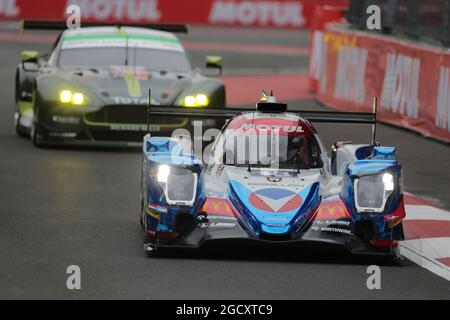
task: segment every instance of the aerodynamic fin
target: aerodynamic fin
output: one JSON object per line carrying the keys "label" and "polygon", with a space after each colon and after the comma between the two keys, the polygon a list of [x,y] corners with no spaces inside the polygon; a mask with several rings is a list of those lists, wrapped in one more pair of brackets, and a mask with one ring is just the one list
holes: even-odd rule
{"label": "aerodynamic fin", "polygon": [[[118,23],[96,22],[83,22],[80,27],[90,27],[111,26],[115,26],[119,28],[125,26],[145,28],[163,31],[178,33],[188,33],[188,26],[183,24],[155,24],[133,23]],[[63,31],[67,29],[67,25],[65,21],[58,21],[36,20],[23,20],[22,23],[21,30],[50,30]]]}

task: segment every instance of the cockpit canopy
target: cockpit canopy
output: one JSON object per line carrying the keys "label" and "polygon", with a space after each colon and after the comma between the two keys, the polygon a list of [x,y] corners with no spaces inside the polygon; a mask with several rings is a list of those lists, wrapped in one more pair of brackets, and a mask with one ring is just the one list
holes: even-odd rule
{"label": "cockpit canopy", "polygon": [[269,114],[256,112],[243,114],[233,119],[224,129],[215,147],[215,161],[227,165],[261,167],[268,167],[284,169],[300,169],[321,168],[323,165],[320,148],[313,130],[309,123],[294,114]]}

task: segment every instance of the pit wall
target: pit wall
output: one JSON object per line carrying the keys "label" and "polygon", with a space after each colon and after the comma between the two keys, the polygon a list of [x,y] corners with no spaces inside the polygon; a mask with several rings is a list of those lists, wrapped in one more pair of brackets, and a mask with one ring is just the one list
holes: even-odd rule
{"label": "pit wall", "polygon": [[0,0],[0,19],[9,19],[13,20],[28,19],[63,20],[66,16],[66,8],[72,4],[80,6],[82,21],[137,23],[182,23],[207,25],[292,28],[309,28],[314,11],[317,6],[333,4],[337,5],[348,4],[348,0],[135,0],[131,1],[125,0],[42,0],[38,1],[26,0]]}
{"label": "pit wall", "polygon": [[372,97],[377,96],[379,101],[378,118],[384,122],[416,131],[427,137],[431,137],[446,142],[450,142],[450,52],[441,48],[394,37],[353,30],[342,24],[328,24],[323,31],[319,30],[314,32],[311,51],[310,72],[311,83],[316,83],[316,87],[311,86],[311,90],[316,90],[318,98],[326,105],[346,111],[372,111]]}

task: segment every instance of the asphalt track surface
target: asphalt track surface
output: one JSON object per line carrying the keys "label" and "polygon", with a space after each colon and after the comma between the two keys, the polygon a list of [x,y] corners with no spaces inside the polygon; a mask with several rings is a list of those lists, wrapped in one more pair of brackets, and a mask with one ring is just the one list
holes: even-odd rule
{"label": "asphalt track surface", "polygon": [[[404,261],[398,264],[372,257],[353,257],[340,250],[331,248],[255,249],[240,247],[210,248],[206,251],[194,252],[175,252],[157,259],[145,258],[142,246],[142,234],[138,223],[140,167],[140,151],[133,150],[35,149],[28,140],[16,136],[13,126],[14,101],[13,96],[15,67],[19,60],[19,53],[25,49],[35,49],[44,52],[51,44],[2,41],[0,47],[0,192],[0,299],[34,298],[43,299],[114,298],[137,299],[337,299],[450,299],[450,283],[408,261]],[[449,170],[450,148],[446,145],[426,139],[407,131],[381,125],[379,129],[379,140],[386,144],[398,146],[400,159],[404,165],[406,190],[428,198],[450,209]],[[202,28],[194,28],[189,41],[214,41],[250,44],[297,45],[306,48],[309,42],[308,34],[303,32]],[[192,50],[191,54],[195,65],[200,66],[206,53],[223,54],[227,70],[269,69],[275,72],[285,68],[301,69],[307,66],[307,58],[273,54]],[[322,125],[318,127],[328,146],[336,139],[351,139],[364,142],[369,140],[369,128],[340,126],[326,127]],[[70,291],[66,287],[66,268],[70,265],[80,265],[82,289]],[[372,264],[381,265],[382,290],[368,290],[366,268]],[[298,108],[321,108],[314,100],[299,100],[291,104]]]}

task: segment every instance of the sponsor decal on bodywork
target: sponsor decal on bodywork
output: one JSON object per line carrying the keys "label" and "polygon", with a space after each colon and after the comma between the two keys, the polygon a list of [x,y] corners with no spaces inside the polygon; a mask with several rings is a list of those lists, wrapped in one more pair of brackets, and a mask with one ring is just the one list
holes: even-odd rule
{"label": "sponsor decal on bodywork", "polygon": [[282,177],[274,176],[270,176],[266,178],[267,180],[267,181],[275,183],[280,182],[282,179]]}
{"label": "sponsor decal on bodywork", "polygon": [[139,80],[148,80],[149,76],[149,72],[147,68],[144,66],[135,66],[129,67],[131,66],[112,65],[114,66],[110,66],[111,74],[112,78],[124,78],[131,73],[134,79]]}
{"label": "sponsor decal on bodywork", "polygon": [[260,115],[253,117],[250,115],[244,115],[234,119],[228,126],[227,129],[237,131],[237,132],[248,133],[253,132],[257,134],[269,134],[292,135],[303,135],[311,133],[308,125],[296,117],[292,118],[279,118],[271,117],[268,115]]}
{"label": "sponsor decal on bodywork", "polygon": [[340,199],[336,201],[325,201],[321,203],[314,217],[315,220],[326,219],[330,219],[349,218],[351,217],[348,211],[345,206]]}
{"label": "sponsor decal on bodywork", "polygon": [[310,230],[317,232],[328,233],[335,233],[351,235],[353,234],[351,230],[349,229],[343,228],[338,225],[335,225],[335,221],[328,226],[322,226],[314,224],[315,225],[311,226]]}
{"label": "sponsor decal on bodywork", "polygon": [[348,211],[340,199],[333,201],[326,201],[322,202],[317,210],[315,215],[313,215],[312,220],[313,222],[309,230],[316,232],[331,233],[335,233],[351,235],[353,234],[351,228],[351,217]]}
{"label": "sponsor decal on bodywork", "polygon": [[113,102],[117,104],[130,105],[130,104],[141,105],[145,105],[148,103],[148,99],[147,98],[135,97],[129,97],[115,96],[113,97],[112,98]]}
{"label": "sponsor decal on bodywork", "polygon": [[286,212],[294,210],[300,207],[303,201],[299,194],[292,191],[286,189],[274,188],[266,188],[264,189],[260,189],[250,194],[248,201],[254,207],[261,210],[268,212]]}
{"label": "sponsor decal on bodywork", "polygon": [[162,213],[167,213],[167,208],[152,204],[148,204],[146,210],[147,214],[159,220],[161,212]]}
{"label": "sponsor decal on bodywork", "polygon": [[[111,131],[147,131],[148,127],[146,124],[110,124],[109,127]],[[150,131],[156,131],[156,132],[161,130],[161,127],[157,126],[150,126]]]}
{"label": "sponsor decal on bodywork", "polygon": [[223,215],[230,216],[234,216],[233,211],[228,201],[229,200],[218,198],[207,198],[203,207],[202,211],[207,213],[210,214]]}
{"label": "sponsor decal on bodywork", "polygon": [[69,116],[53,115],[52,117],[52,121],[56,123],[68,124],[72,124],[77,125],[80,123],[80,119],[79,117]]}

